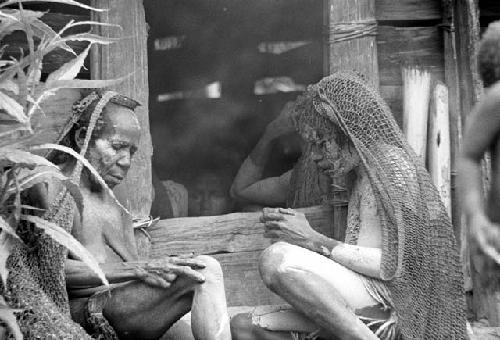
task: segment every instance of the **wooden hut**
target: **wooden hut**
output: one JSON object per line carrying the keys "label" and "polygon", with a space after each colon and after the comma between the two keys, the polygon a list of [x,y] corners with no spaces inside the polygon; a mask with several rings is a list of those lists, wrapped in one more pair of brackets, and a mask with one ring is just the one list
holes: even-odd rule
{"label": "wooden hut", "polygon": [[[337,69],[354,69],[365,74],[378,89],[389,105],[398,123],[403,124],[403,65],[416,65],[426,69],[434,80],[445,84],[448,92],[451,150],[451,210],[457,237],[467,255],[466,239],[462,239],[463,225],[454,187],[456,157],[460,142],[463,123],[482,90],[474,57],[481,27],[500,17],[500,7],[495,0],[358,0],[259,0],[255,1],[233,0],[168,1],[136,0],[93,0],[94,5],[110,10],[92,17],[98,21],[122,25],[123,32],[104,27],[99,30],[102,35],[124,37],[116,44],[95,49],[80,76],[84,78],[114,78],[133,72],[133,76],[116,88],[143,103],[139,111],[143,132],[140,151],[126,184],[121,186],[128,207],[138,215],[148,215],[152,199],[151,170],[152,154],[161,179],[169,179],[189,170],[201,171],[209,166],[192,159],[216,158],[225,152],[233,154],[229,160],[223,157],[219,160],[231,169],[247,155],[264,127],[278,112],[283,103],[296,97],[299,87],[259,96],[255,90],[256,82],[266,78],[289,77],[297,84],[312,83]],[[162,221],[149,232],[153,237],[149,255],[156,256],[186,252],[214,254],[223,263],[230,306],[280,303],[279,299],[263,287],[257,272],[256,264],[259,253],[268,245],[255,223],[257,214],[231,214],[223,216]],[[341,235],[346,216],[345,207],[315,207],[307,210],[318,228],[329,235]],[[474,301],[468,301],[477,319],[485,317],[496,287],[485,290],[472,267],[472,282],[466,288],[474,293]],[[59,28],[70,18],[88,18],[91,14],[85,11],[71,12],[65,6],[54,6],[42,19],[53,27]],[[49,73],[71,57],[61,50],[44,59],[44,72]],[[298,47],[279,53],[270,53],[265,42],[302,42]],[[216,98],[198,90],[212,83],[221,84]],[[197,130],[196,120],[222,122],[206,131]],[[62,119],[55,117],[49,125],[41,123],[40,129],[51,130]],[[498,327],[499,317],[490,310],[489,320]],[[86,46],[77,42],[72,46],[80,52]],[[226,129],[238,131],[236,135],[226,135]],[[12,40],[11,45],[17,47],[24,42]],[[163,100],[174,93],[175,100]],[[187,138],[193,147],[186,150]],[[192,141],[191,131],[195,131],[196,138]]]}

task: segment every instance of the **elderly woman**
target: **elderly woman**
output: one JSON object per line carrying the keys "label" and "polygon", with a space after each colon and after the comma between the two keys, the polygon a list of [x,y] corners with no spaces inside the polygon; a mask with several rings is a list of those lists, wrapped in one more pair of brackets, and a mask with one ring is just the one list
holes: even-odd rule
{"label": "elderly woman", "polygon": [[[428,174],[413,150],[408,145],[382,99],[360,76],[349,73],[337,73],[312,86],[297,102],[298,114],[293,116],[300,133],[305,140],[319,171],[318,178],[340,176],[354,170],[356,177],[348,208],[347,236],[344,241],[331,239],[313,230],[303,215],[290,209],[265,209],[262,218],[267,236],[279,241],[263,252],[259,263],[262,279],[266,285],[290,304],[295,310],[287,312],[296,321],[286,323],[286,312],[281,311],[276,318],[284,322],[271,322],[261,315],[240,315],[232,319],[232,330],[235,339],[290,339],[290,331],[309,331],[299,320],[300,316],[321,331],[313,333],[328,338],[335,336],[342,339],[465,339],[464,302],[461,267],[451,225],[436,188],[432,185]],[[240,187],[243,191],[258,187],[275,188],[282,194],[289,191],[291,177],[283,176],[256,181]]]}

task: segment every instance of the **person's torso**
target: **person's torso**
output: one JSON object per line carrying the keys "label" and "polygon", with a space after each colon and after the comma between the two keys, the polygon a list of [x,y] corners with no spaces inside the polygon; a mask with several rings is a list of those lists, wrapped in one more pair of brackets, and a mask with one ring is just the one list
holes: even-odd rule
{"label": "person's torso", "polygon": [[350,197],[348,208],[348,217],[345,242],[349,244],[355,244],[360,246],[378,248],[382,248],[381,229],[381,224],[377,209],[377,202],[368,177],[364,171],[360,170]]}

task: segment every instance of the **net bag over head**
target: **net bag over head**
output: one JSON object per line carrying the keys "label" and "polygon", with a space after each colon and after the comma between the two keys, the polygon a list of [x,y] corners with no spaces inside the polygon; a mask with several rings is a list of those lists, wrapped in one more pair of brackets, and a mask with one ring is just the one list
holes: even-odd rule
{"label": "net bag over head", "polygon": [[466,339],[465,303],[462,268],[451,222],[439,194],[421,160],[409,145],[385,103],[377,92],[355,73],[341,72],[327,77],[307,88],[316,112],[317,129],[328,125],[323,119],[333,122],[354,146],[368,175],[377,203],[378,214],[381,220],[383,245],[382,250],[381,276],[390,291],[398,319],[398,326],[404,339]]}

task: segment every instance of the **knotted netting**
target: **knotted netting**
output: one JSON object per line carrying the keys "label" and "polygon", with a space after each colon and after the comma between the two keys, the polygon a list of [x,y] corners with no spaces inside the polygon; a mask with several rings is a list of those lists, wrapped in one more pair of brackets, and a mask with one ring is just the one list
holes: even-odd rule
{"label": "knotted netting", "polygon": [[[378,214],[381,220],[383,245],[382,250],[381,276],[390,292],[398,319],[398,327],[404,339],[466,339],[465,302],[461,264],[451,222],[439,194],[421,160],[409,145],[381,96],[357,74],[343,71],[327,77],[307,90],[316,111],[313,131],[304,131],[311,134],[318,133],[318,129],[329,127],[339,128],[355,148],[368,175],[377,203]],[[328,135],[332,135],[332,131],[324,131]]]}

